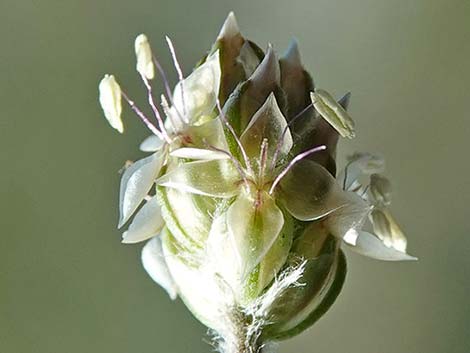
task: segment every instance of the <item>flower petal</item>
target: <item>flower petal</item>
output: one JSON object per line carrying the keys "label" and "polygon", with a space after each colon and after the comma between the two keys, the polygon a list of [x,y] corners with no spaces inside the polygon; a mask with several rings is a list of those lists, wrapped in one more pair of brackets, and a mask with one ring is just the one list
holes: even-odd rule
{"label": "flower petal", "polygon": [[336,194],[337,199],[338,198],[336,202],[344,205],[328,215],[325,222],[330,234],[349,243],[354,245],[357,239],[357,231],[361,229],[371,210],[371,206],[367,203],[358,195],[352,192],[344,192]]}
{"label": "flower petal", "polygon": [[397,223],[391,214],[387,209],[383,208],[376,208],[371,212],[370,217],[374,232],[385,245],[389,247],[392,247],[399,251],[404,252],[406,251],[407,244],[407,240],[405,236]]}
{"label": "flower petal", "polygon": [[206,115],[211,113],[215,107],[220,86],[221,72],[219,58],[219,50],[207,58],[206,62],[194,70],[192,74],[176,85],[173,96],[174,106],[180,114],[186,113],[186,117],[190,124],[196,122],[202,115]]}
{"label": "flower petal", "polygon": [[381,173],[385,168],[385,163],[383,158],[379,156],[368,153],[356,153],[348,158],[349,162],[343,171],[339,174],[337,178],[345,190],[352,190],[356,188],[360,185],[359,180],[362,176],[367,176],[376,173]]}
{"label": "flower petal", "polygon": [[273,198],[266,193],[258,194],[255,192],[242,192],[232,204],[227,211],[227,225],[229,233],[235,244],[242,266],[244,276],[249,274],[259,263],[270,249],[280,233],[284,223],[284,218],[282,212],[277,206]]}
{"label": "flower petal", "polygon": [[173,170],[164,175],[156,181],[157,184],[166,187],[175,188],[181,191],[197,194],[215,197],[229,198],[233,196],[237,193],[238,189],[239,176],[231,161],[215,160],[217,161],[200,161],[185,163],[180,165]]}
{"label": "flower petal", "polygon": [[196,146],[205,146],[209,145],[225,151],[229,150],[222,123],[220,118],[215,118],[203,124],[195,126],[188,126],[184,131],[183,135],[188,137],[191,142],[187,145]]}
{"label": "flower petal", "polygon": [[156,197],[153,197],[145,203],[135,216],[127,231],[123,233],[123,238],[122,242],[127,244],[136,243],[151,238],[161,231],[164,225],[164,221],[162,217],[160,207]]}
{"label": "flower petal", "polygon": [[370,177],[370,194],[372,195],[374,202],[380,205],[384,205],[385,206],[391,204],[392,187],[390,181],[385,177],[379,174],[372,174]]}
{"label": "flower petal", "polygon": [[302,221],[311,221],[321,218],[346,205],[345,199],[340,196],[343,192],[331,174],[324,168],[320,165],[312,161],[304,159],[294,165],[291,169],[281,181],[277,191],[280,195],[283,204],[292,216]]}
{"label": "flower petal", "polygon": [[249,124],[243,133],[240,138],[242,144],[249,158],[258,158],[260,154],[261,145],[264,138],[268,139],[268,160],[273,156],[277,145],[283,135],[283,131],[287,128],[281,144],[280,153],[281,157],[288,154],[293,145],[293,140],[290,131],[287,127],[287,121],[280,110],[275,97],[272,92],[258,111],[254,115]]}
{"label": "flower petal", "polygon": [[104,112],[105,116],[109,123],[113,128],[117,130],[122,134],[124,130],[123,124],[121,119],[122,105],[121,89],[119,85],[116,81],[114,75],[105,75],[101,81],[99,85],[99,98],[100,104]]}
{"label": "flower petal", "polygon": [[240,49],[240,53],[236,60],[242,67],[244,71],[246,77],[250,77],[256,69],[260,62],[259,58],[249,42],[245,41],[243,45]]}
{"label": "flower petal", "polygon": [[184,147],[185,148],[180,148],[173,151],[169,154],[173,157],[200,160],[220,160],[229,159],[230,157],[229,155],[222,152],[217,151],[198,148],[194,148]]}
{"label": "flower petal", "polygon": [[370,257],[375,259],[387,261],[400,261],[417,260],[417,258],[395,249],[387,246],[379,239],[375,236],[367,232],[359,231],[355,247],[351,245],[345,244],[348,248],[362,255]]}
{"label": "flower petal", "polygon": [[146,270],[150,277],[166,291],[172,300],[177,299],[177,287],[169,271],[163,252],[161,239],[159,236],[155,236],[145,244],[142,250],[141,258],[144,269]]}
{"label": "flower petal", "polygon": [[159,138],[159,137],[155,135],[150,135],[152,136],[147,137],[140,145],[139,147],[141,151],[146,152],[155,152],[159,150],[163,145],[164,141]]}
{"label": "flower petal", "polygon": [[158,152],[150,156],[142,159],[136,162],[126,169],[121,179],[120,190],[120,217],[118,227],[121,227],[131,216],[148,193],[159,173],[164,160],[164,155]]}

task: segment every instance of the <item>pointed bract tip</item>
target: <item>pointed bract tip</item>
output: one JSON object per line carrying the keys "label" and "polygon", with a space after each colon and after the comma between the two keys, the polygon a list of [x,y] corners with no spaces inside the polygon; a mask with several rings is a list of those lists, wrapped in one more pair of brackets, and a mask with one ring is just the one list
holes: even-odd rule
{"label": "pointed bract tip", "polygon": [[351,92],[347,92],[343,97],[338,100],[338,104],[340,104],[343,108],[343,109],[347,110],[349,106],[350,102],[351,94]]}
{"label": "pointed bract tip", "polygon": [[262,83],[268,81],[275,82],[279,82],[280,78],[280,70],[278,61],[275,53],[271,44],[268,44],[267,51],[263,59],[250,78],[250,81]]}
{"label": "pointed bract tip", "polygon": [[287,49],[281,59],[286,62],[294,66],[301,66],[301,60],[300,53],[297,40],[294,38],[292,38]]}
{"label": "pointed bract tip", "polygon": [[230,12],[227,17],[221,29],[217,38],[218,39],[226,38],[230,38],[240,34],[240,32],[236,18],[234,12]]}

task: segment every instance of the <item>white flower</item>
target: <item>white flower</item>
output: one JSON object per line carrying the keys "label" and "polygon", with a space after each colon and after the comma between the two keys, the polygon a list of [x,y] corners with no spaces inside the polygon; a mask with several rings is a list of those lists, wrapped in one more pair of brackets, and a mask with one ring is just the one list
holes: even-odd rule
{"label": "white flower", "polygon": [[[416,258],[407,254],[406,249],[407,242],[405,236],[387,208],[391,201],[391,188],[389,180],[377,173],[384,170],[384,162],[380,157],[369,154],[357,154],[352,156],[345,170],[340,174],[339,179],[345,189],[352,195],[356,195],[356,205],[363,205],[363,211],[357,219],[356,224],[344,228],[340,234],[344,241],[346,246],[352,250],[363,255],[380,260],[393,261],[416,260]],[[346,214],[350,213],[358,215],[361,207],[357,207],[355,211],[351,208],[352,204],[339,211]],[[364,231],[362,228],[367,219],[371,222],[373,233]],[[334,228],[340,224],[340,219],[334,213],[330,224]]]}

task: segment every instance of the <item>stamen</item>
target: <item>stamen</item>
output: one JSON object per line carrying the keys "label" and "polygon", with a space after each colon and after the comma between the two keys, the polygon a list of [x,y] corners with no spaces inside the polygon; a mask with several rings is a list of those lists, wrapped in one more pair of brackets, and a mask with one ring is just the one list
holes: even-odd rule
{"label": "stamen", "polygon": [[170,143],[171,141],[170,137],[166,131],[163,120],[157,107],[154,100],[152,88],[151,84],[145,76],[141,75],[141,77],[147,89],[148,95],[148,101],[157,120],[161,132],[167,142]]}
{"label": "stamen", "polygon": [[267,160],[268,144],[268,139],[264,138],[261,145],[260,156],[260,165],[259,174],[260,184],[263,185],[264,183],[264,174],[266,167]]}
{"label": "stamen", "polygon": [[173,121],[173,117],[170,111],[170,110],[167,99],[166,98],[164,94],[162,94],[161,97],[161,104],[163,111],[171,125],[174,132],[176,133],[177,131],[175,122]]}
{"label": "stamen", "polygon": [[242,168],[239,162],[230,152],[216,147],[210,144],[208,144],[204,139],[203,141],[207,148],[211,149],[212,150],[226,154],[234,164],[241,177],[242,178],[245,185],[248,185],[248,182],[247,177]]}
{"label": "stamen", "polygon": [[361,195],[361,198],[365,198],[364,197],[368,191],[370,186],[370,184],[368,184],[364,189]]}
{"label": "stamen", "polygon": [[[168,100],[170,101],[171,105],[175,107],[175,111],[176,111],[179,118],[183,123],[184,121],[181,114],[178,109],[174,106],[173,97],[173,94],[171,90],[170,85],[164,70],[160,63],[154,55],[152,57],[154,64],[157,68],[162,79],[167,96]],[[174,123],[173,126],[174,128]]]}
{"label": "stamen", "polygon": [[183,119],[185,123],[189,123],[189,121],[186,117],[186,109],[184,89],[183,83],[184,79],[182,71],[176,56],[176,53],[173,44],[171,40],[167,35],[166,39],[175,67],[176,70],[179,78],[179,82],[181,86],[181,92],[183,108]]}
{"label": "stamen", "polygon": [[152,55],[152,59],[154,63],[154,64],[157,68],[162,79],[166,93],[167,93],[168,98],[172,104],[172,94],[168,79],[160,63],[155,56],[156,55]]}
{"label": "stamen", "polygon": [[349,168],[353,161],[349,161],[346,166],[344,171],[343,186],[343,190],[346,190],[346,185],[348,174],[348,172]]}
{"label": "stamen", "polygon": [[313,103],[311,103],[308,105],[301,111],[292,118],[284,129],[278,142],[274,153],[273,156],[271,168],[271,172],[273,172],[275,168],[277,161],[278,156],[280,152],[280,150],[286,134],[288,130],[297,119],[301,116],[307,111],[313,107]]}
{"label": "stamen", "polygon": [[303,159],[309,155],[310,155],[319,151],[327,150],[325,149],[328,148],[324,145],[322,145],[308,150],[299,154],[292,159],[284,170],[277,176],[272,185],[269,191],[270,196],[271,195],[276,187],[284,176],[286,175],[295,164]]}
{"label": "stamen", "polygon": [[233,136],[240,150],[245,163],[246,167],[251,175],[253,175],[253,170],[250,162],[241,142],[233,128],[226,117],[221,107],[219,99],[217,99],[216,102],[220,117],[229,130]]}
{"label": "stamen", "polygon": [[160,131],[154,126],[140,109],[135,105],[134,101],[131,100],[124,91],[120,91],[122,96],[127,102],[131,108],[138,116],[152,133],[153,133],[161,139],[164,140],[164,137]]}

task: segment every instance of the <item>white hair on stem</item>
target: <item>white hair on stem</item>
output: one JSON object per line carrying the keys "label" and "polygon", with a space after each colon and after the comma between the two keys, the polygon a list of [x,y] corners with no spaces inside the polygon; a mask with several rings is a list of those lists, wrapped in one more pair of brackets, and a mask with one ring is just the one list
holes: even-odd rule
{"label": "white hair on stem", "polygon": [[227,305],[221,312],[221,320],[223,320],[223,328],[218,332],[210,331],[215,349],[222,353],[262,353],[266,353],[271,352],[274,346],[269,343],[259,342],[260,336],[264,327],[271,323],[270,318],[273,303],[287,290],[292,287],[303,286],[299,281],[305,270],[307,260],[300,260],[294,265],[287,268],[275,279],[269,289],[246,308],[242,309],[233,304]]}

